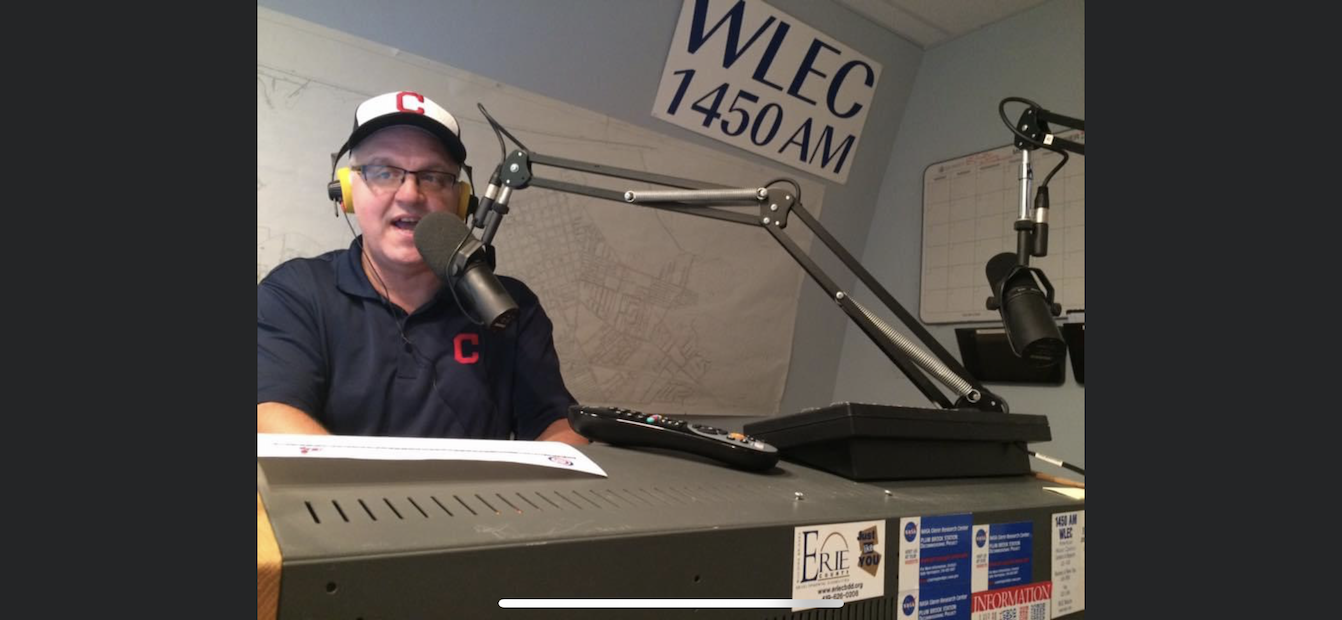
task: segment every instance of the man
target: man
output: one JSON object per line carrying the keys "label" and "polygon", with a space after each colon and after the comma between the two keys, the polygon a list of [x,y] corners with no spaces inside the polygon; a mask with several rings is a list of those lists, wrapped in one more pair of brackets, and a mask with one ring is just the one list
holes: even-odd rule
{"label": "man", "polygon": [[588,443],[567,424],[566,411],[575,401],[565,387],[553,343],[552,324],[533,292],[518,280],[499,277],[520,308],[519,315],[503,332],[492,332],[471,322],[417,251],[413,235],[416,224],[429,212],[457,212],[463,188],[458,181],[467,155],[455,117],[432,101],[414,92],[396,92],[372,98],[357,107],[354,131],[342,151],[351,150],[347,198],[363,232],[348,249],[283,263],[258,284],[258,433],[334,434],[553,440],[578,445]]}

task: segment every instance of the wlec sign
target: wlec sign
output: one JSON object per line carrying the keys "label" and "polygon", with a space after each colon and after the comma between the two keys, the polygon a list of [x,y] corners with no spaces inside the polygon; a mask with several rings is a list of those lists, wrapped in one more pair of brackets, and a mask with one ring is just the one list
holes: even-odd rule
{"label": "wlec sign", "polygon": [[759,0],[685,0],[653,110],[655,117],[842,184],[850,171],[882,66]]}

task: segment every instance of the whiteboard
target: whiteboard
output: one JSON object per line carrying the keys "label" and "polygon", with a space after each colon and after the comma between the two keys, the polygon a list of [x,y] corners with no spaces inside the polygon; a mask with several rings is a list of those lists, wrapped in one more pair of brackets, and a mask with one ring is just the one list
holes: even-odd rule
{"label": "whiteboard", "polygon": [[[1017,243],[1013,224],[1019,218],[1021,152],[1010,145],[930,165],[925,170],[923,188],[923,233],[920,296],[920,319],[927,324],[1001,320],[998,312],[985,309],[985,301],[991,294],[984,270],[991,257],[1002,252],[1015,252]],[[1049,183],[1049,256],[1031,259],[1030,266],[1040,268],[1056,289],[1056,300],[1067,311],[1085,309],[1085,267],[1085,157],[1074,154]],[[1034,175],[1030,198],[1032,207],[1034,190],[1061,158],[1051,151],[1035,150],[1029,155]],[[1084,132],[1070,131],[1058,135],[1084,144]]]}
{"label": "whiteboard", "polygon": [[[555,325],[555,341],[566,383],[580,403],[617,405],[655,412],[724,415],[772,415],[778,412],[790,360],[798,294],[804,275],[765,230],[533,188],[516,192],[494,242],[498,252],[498,273],[519,278],[536,291]],[[456,69],[394,48],[258,7],[257,32],[257,281],[282,261],[349,247],[357,221],[338,216],[324,196],[330,173],[329,157],[349,135],[355,107],[368,96],[411,88],[441,103],[459,119],[477,183],[482,186],[501,157],[496,139],[476,107],[478,101],[535,153],[706,181],[736,187],[758,187],[770,179],[791,175]],[[818,213],[824,197],[824,185],[800,177],[806,207]],[[538,167],[538,176],[578,183],[609,184],[580,174]]]}

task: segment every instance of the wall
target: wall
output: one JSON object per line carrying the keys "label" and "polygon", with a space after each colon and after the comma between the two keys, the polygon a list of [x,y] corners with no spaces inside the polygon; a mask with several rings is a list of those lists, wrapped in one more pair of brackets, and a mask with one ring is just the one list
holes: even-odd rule
{"label": "wall", "polygon": [[[790,174],[804,174],[652,118],[650,112],[682,3],[668,0],[574,1],[457,1],[401,0],[393,3],[346,0],[262,0],[259,5],[375,41],[549,97],[558,99],[684,140],[722,150]],[[827,186],[822,222],[854,255],[861,257],[889,156],[923,51],[838,4],[827,0],[772,0],[768,3],[881,63],[883,72],[871,108],[882,111],[869,117],[847,184]],[[780,411],[788,413],[830,402],[847,320],[816,284],[804,283],[798,309],[790,370]],[[842,287],[851,285],[854,279],[824,252],[817,257]],[[767,322],[767,317],[734,317],[745,326]],[[792,260],[779,248],[779,261]]]}
{"label": "wall", "polygon": [[[861,262],[916,316],[921,260],[922,210],[922,181],[926,165],[1006,144],[1013,138],[998,116],[998,101],[1007,96],[1022,96],[1058,113],[1084,119],[1085,64],[1084,1],[1056,0],[925,52],[883,180]],[[1009,401],[1012,412],[1048,415],[1055,441],[1037,446],[1044,453],[1084,465],[1085,390],[1072,379],[1069,360],[1065,385],[1058,387],[988,386]],[[855,326],[847,330],[832,400],[926,405],[926,401]],[[933,335],[958,357],[953,325],[929,327]],[[1019,115],[1022,107],[1008,107],[1009,114]],[[1039,463],[1041,470],[1062,471]]]}

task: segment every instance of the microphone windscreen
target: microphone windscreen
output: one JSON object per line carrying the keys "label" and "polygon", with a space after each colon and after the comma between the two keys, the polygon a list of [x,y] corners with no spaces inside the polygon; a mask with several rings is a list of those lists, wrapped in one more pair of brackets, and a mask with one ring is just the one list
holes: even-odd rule
{"label": "microphone windscreen", "polygon": [[424,216],[414,229],[414,242],[425,262],[440,278],[446,281],[455,255],[464,238],[469,235],[469,230],[455,215],[445,212],[434,212]]}
{"label": "microphone windscreen", "polygon": [[1010,272],[1018,263],[1016,254],[1007,252],[1003,252],[996,255],[990,259],[986,266],[985,273],[991,287],[994,295],[1000,297],[1003,281]]}

